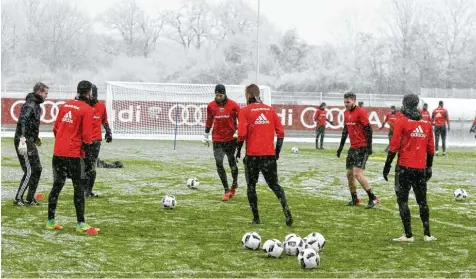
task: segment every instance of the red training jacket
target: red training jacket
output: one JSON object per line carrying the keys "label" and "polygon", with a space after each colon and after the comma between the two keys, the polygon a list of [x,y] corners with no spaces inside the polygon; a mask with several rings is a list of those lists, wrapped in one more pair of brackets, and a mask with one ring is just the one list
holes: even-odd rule
{"label": "red training jacket", "polygon": [[92,144],[93,108],[83,100],[70,100],[61,106],[53,127],[53,132],[55,137],[54,152],[54,156],[80,158],[85,156],[84,151],[82,147],[82,143]]}
{"label": "red training jacket", "polygon": [[434,154],[434,148],[435,150],[432,125],[429,121],[423,120],[412,120],[402,116],[396,123],[394,133],[390,144],[389,151],[398,153],[398,160],[397,165],[417,169],[425,169],[426,167],[427,153]]}
{"label": "red training jacket", "polygon": [[425,120],[431,122],[431,116],[429,111],[427,110],[421,110],[420,112],[422,116],[422,120]]}
{"label": "red training jacket", "polygon": [[228,98],[224,105],[219,105],[214,101],[210,102],[207,107],[207,114],[206,127],[211,128],[213,124],[212,139],[215,142],[226,142],[236,140],[233,136],[237,129],[237,121],[240,111],[239,105],[235,102],[229,99]]}
{"label": "red training jacket", "polygon": [[246,156],[271,156],[275,155],[274,137],[276,132],[278,138],[284,138],[284,129],[276,112],[272,107],[262,103],[252,103],[243,108],[240,113],[239,118],[238,141],[246,141]]}
{"label": "red training jacket", "polygon": [[93,107],[94,114],[93,117],[93,133],[92,140],[95,141],[102,141],[102,124],[104,124],[108,123],[106,107],[104,103],[98,101]]}
{"label": "red training jacket", "polygon": [[317,123],[317,126],[325,126],[327,121],[327,112],[325,110],[321,109],[317,109],[314,116],[314,121],[318,122]]}
{"label": "red training jacket", "polygon": [[448,113],[446,109],[441,107],[439,107],[434,110],[433,110],[432,114],[433,124],[436,126],[445,126],[445,125],[447,122],[449,126],[449,120]]}
{"label": "red training jacket", "polygon": [[390,130],[392,130],[394,129],[395,121],[398,119],[397,112],[393,113],[389,112],[390,113],[387,113],[385,117],[384,122],[388,123],[389,127],[390,125]]}
{"label": "red training jacket", "polygon": [[357,106],[351,111],[347,110],[344,113],[344,124],[347,128],[350,140],[351,148],[367,147],[367,140],[364,129],[366,125],[370,124],[366,110],[365,110]]}

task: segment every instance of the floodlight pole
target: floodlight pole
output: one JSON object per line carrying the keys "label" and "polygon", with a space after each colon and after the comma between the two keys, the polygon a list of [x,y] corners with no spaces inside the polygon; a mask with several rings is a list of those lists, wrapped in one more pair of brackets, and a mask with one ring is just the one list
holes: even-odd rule
{"label": "floodlight pole", "polygon": [[257,38],[256,53],[257,57],[256,58],[257,62],[256,63],[256,84],[259,85],[260,66],[259,47],[259,36],[260,18],[260,0],[258,0],[258,4],[257,21]]}

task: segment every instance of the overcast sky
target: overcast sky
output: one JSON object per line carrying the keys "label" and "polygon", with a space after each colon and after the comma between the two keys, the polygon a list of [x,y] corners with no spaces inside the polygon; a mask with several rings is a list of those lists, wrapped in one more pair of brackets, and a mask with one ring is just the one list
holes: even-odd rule
{"label": "overcast sky", "polygon": [[[342,36],[346,29],[349,21],[353,23],[352,26],[360,31],[381,32],[385,25],[381,17],[382,3],[386,0],[260,0],[260,13],[275,25],[284,30],[295,28],[298,32],[308,43],[317,44],[327,41],[334,41],[336,36]],[[70,0],[76,3],[79,8],[87,10],[92,16],[96,16],[121,0]],[[156,10],[175,9],[181,6],[181,0],[138,0],[142,7],[151,12],[155,12]],[[246,0],[256,11],[258,6],[258,0]],[[209,0],[211,2],[218,0]]]}

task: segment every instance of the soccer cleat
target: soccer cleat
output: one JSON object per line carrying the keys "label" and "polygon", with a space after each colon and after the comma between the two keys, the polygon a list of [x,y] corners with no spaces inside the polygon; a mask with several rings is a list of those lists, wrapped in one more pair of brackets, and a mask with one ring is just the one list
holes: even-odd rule
{"label": "soccer cleat", "polygon": [[425,235],[424,237],[424,241],[436,241],[437,239],[437,238],[433,236],[429,236]]}
{"label": "soccer cleat", "polygon": [[354,202],[355,201],[351,201],[346,205],[349,206],[360,206],[362,203],[362,201],[363,200],[359,199],[358,200]]}
{"label": "soccer cleat", "polygon": [[230,191],[230,198],[234,198],[234,197],[236,194],[236,190],[237,186],[232,186],[231,190]]}
{"label": "soccer cleat", "polygon": [[90,192],[89,195],[89,197],[98,198],[99,196],[99,195],[93,192]]}
{"label": "soccer cleat", "polygon": [[42,205],[36,201],[36,199],[31,200],[33,201],[26,201],[25,205],[29,205],[36,206]]}
{"label": "soccer cleat", "polygon": [[14,200],[13,203],[14,206],[24,206],[26,205],[24,201],[22,200]]}
{"label": "soccer cleat", "polygon": [[393,241],[398,242],[413,242],[414,240],[414,238],[412,237],[408,238],[408,237],[405,236],[407,235],[402,235],[401,237],[392,239]]}
{"label": "soccer cleat", "polygon": [[435,156],[438,156],[439,153],[437,152],[439,151],[435,151]]}
{"label": "soccer cleat", "polygon": [[49,220],[46,225],[46,229],[51,230],[62,230],[63,228],[63,227],[55,223],[53,219],[52,221]]}
{"label": "soccer cleat", "polygon": [[256,224],[260,224],[260,219],[254,219],[249,223],[253,225]]}
{"label": "soccer cleat", "polygon": [[443,152],[442,156],[446,156],[448,154],[445,152]]}
{"label": "soccer cleat", "polygon": [[230,199],[231,193],[229,192],[225,192],[222,198],[222,201],[228,201]]}
{"label": "soccer cleat", "polygon": [[[85,233],[92,228],[94,228],[90,226],[86,223],[78,223],[76,227],[76,231],[78,232]],[[99,228],[95,228],[94,227],[95,231],[99,232],[100,230]]]}
{"label": "soccer cleat", "polygon": [[380,203],[380,199],[378,198],[375,199],[370,201],[369,201],[368,205],[364,208],[367,209],[369,209],[374,207],[376,205]]}

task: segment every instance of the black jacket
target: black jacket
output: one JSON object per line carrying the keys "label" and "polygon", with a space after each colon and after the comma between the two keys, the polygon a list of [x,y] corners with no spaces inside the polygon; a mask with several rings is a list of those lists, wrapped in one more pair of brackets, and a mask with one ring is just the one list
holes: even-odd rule
{"label": "black jacket", "polygon": [[29,93],[26,97],[26,102],[23,104],[17,124],[15,135],[15,140],[19,140],[23,136],[29,141],[35,142],[38,139],[40,122],[41,112],[40,104],[44,102],[43,98],[37,94],[33,93]]}

